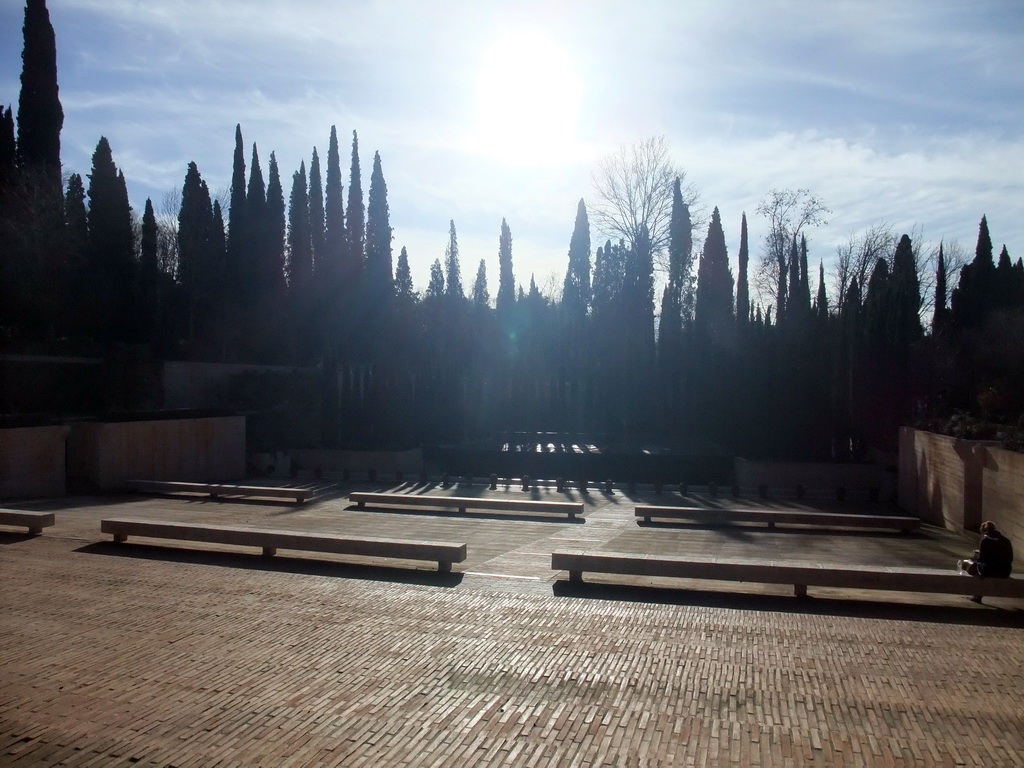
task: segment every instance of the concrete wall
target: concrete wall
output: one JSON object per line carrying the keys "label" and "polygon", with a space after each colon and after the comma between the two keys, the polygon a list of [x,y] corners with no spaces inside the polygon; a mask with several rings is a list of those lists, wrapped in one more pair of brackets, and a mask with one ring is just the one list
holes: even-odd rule
{"label": "concrete wall", "polygon": [[1011,451],[996,447],[987,447],[984,452],[985,457],[982,468],[982,517],[986,520],[990,520],[1024,552],[1024,488],[1024,454]]}
{"label": "concrete wall", "polygon": [[66,441],[69,431],[68,427],[60,425],[33,427],[0,429],[0,499],[63,495],[66,489],[65,454]]}
{"label": "concrete wall", "polygon": [[102,490],[118,489],[127,479],[175,480],[201,482],[236,482],[245,478],[246,460],[245,418],[241,416],[193,418],[113,422],[87,422],[73,424],[68,439],[68,477]]}
{"label": "concrete wall", "polygon": [[737,458],[735,462],[735,476],[737,485],[744,489],[756,488],[764,484],[770,489],[784,489],[793,493],[799,484],[810,490],[834,490],[841,487],[851,491],[870,491],[878,488],[882,500],[895,497],[894,480],[875,464],[760,462]]}
{"label": "concrete wall", "polygon": [[920,517],[923,521],[957,531],[976,531],[984,520],[992,520],[1013,538],[1011,530],[1019,527],[1024,535],[1024,456],[1000,448],[998,442],[964,440],[902,427],[900,434],[899,485],[899,504],[901,508]]}

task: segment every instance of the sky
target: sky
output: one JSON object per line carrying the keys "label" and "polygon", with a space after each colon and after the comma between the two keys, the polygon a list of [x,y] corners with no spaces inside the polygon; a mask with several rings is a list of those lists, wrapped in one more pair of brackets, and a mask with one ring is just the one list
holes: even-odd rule
{"label": "sky", "polygon": [[[532,274],[541,288],[561,288],[578,200],[593,200],[593,175],[602,157],[636,141],[663,135],[707,208],[720,208],[734,274],[742,212],[749,219],[752,259],[757,259],[767,223],[755,213],[758,203],[772,188],[810,189],[829,206],[828,224],[809,231],[809,259],[829,267],[837,247],[868,227],[887,223],[898,233],[913,231],[925,247],[955,238],[973,255],[981,215],[986,214],[996,250],[1005,243],[1014,261],[1024,253],[1024,5],[1017,0],[857,0],[766,2],[758,0],[545,0],[363,0],[48,0],[57,42],[64,170],[88,174],[98,137],[107,136],[137,212],[150,196],[158,211],[170,191],[179,195],[189,161],[195,161],[213,193],[227,200],[236,123],[241,125],[248,158],[255,141],[266,178],[270,153],[275,151],[287,200],[292,174],[316,147],[324,164],[331,125],[339,132],[346,197],[352,130],[358,131],[364,196],[375,152],[381,152],[396,252],[407,246],[416,290],[424,290],[433,259],[444,259],[450,219],[457,228],[463,284],[471,287],[480,259],[485,260],[492,298],[496,291],[501,218],[512,228],[515,278],[527,288]],[[19,0],[0,2],[0,103],[18,107],[24,4]]]}

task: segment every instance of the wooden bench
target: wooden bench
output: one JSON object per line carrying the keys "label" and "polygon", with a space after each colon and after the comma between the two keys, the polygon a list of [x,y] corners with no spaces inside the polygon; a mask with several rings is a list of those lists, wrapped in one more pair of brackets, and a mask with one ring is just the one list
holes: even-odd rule
{"label": "wooden bench", "polygon": [[466,560],[467,545],[462,543],[350,536],[326,533],[263,529],[258,528],[123,518],[101,519],[101,532],[113,535],[114,542],[123,542],[130,536],[256,547],[261,548],[265,556],[273,556],[280,549],[323,552],[335,554],[431,561],[437,562],[439,572],[450,572],[452,563]]}
{"label": "wooden bench", "polygon": [[257,486],[148,480],[129,480],[126,485],[131,490],[161,494],[189,493],[205,495],[211,498],[236,497],[266,498],[273,499],[293,499],[300,505],[313,495],[313,491],[309,489],[287,487]]}
{"label": "wooden bench", "polygon": [[436,496],[412,494],[369,492],[354,492],[349,495],[349,500],[356,503],[358,509],[364,509],[368,505],[396,505],[400,506],[453,508],[464,514],[467,509],[480,509],[506,511],[568,514],[569,519],[574,519],[577,514],[583,515],[583,502],[529,500],[527,499],[501,499],[476,497]]}
{"label": "wooden bench", "polygon": [[635,516],[649,523],[653,518],[683,520],[705,524],[728,523],[764,523],[771,529],[777,524],[786,524],[827,527],[885,528],[909,532],[920,530],[920,520],[914,517],[904,516],[854,514],[828,512],[755,509],[655,506],[638,505],[635,509]]}
{"label": "wooden bench", "polygon": [[55,525],[55,514],[50,512],[28,511],[0,509],[0,524],[8,526],[27,527],[30,534],[37,535],[41,534],[43,528]]}
{"label": "wooden bench", "polygon": [[830,587],[998,597],[1024,598],[1024,578],[984,579],[959,575],[953,568],[885,567],[865,565],[846,565],[754,559],[731,559],[641,554],[579,549],[555,551],[552,555],[552,569],[560,571],[569,571],[570,582],[581,582],[583,572],[641,576],[793,585],[796,596],[806,596],[808,587]]}

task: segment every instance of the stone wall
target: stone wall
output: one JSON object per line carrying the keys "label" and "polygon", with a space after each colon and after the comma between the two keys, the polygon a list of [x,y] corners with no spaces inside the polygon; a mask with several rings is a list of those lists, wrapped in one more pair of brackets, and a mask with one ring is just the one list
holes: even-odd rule
{"label": "stone wall", "polygon": [[0,499],[63,495],[66,489],[65,448],[69,430],[65,425],[0,429]]}
{"label": "stone wall", "polygon": [[246,437],[245,416],[181,418],[110,422],[85,422],[72,424],[68,440],[68,477],[88,487],[103,490],[119,489],[129,479],[175,480],[201,482],[236,482],[244,479],[246,472]]}

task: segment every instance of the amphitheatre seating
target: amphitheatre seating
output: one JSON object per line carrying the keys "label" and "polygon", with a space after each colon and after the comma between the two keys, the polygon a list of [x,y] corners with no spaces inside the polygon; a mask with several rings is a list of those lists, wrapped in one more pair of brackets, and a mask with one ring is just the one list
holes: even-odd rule
{"label": "amphitheatre seating", "polygon": [[132,490],[160,494],[169,494],[184,493],[205,495],[211,498],[229,498],[233,497],[279,499],[292,499],[300,505],[313,495],[313,491],[309,489],[285,487],[259,486],[148,480],[128,480],[126,486]]}
{"label": "amphitheatre seating", "polygon": [[999,597],[1024,598],[1024,578],[986,579],[962,576],[952,569],[826,564],[792,561],[787,562],[762,559],[732,559],[626,553],[609,551],[576,549],[555,551],[552,555],[552,569],[569,571],[570,582],[581,582],[583,572],[626,575],[773,584],[792,584],[796,596],[806,596],[808,587],[829,587]]}
{"label": "amphitheatre seating", "polygon": [[777,524],[803,525],[825,527],[886,528],[909,532],[920,530],[919,518],[904,516],[851,514],[814,511],[810,512],[786,510],[751,509],[655,506],[638,505],[635,509],[635,516],[649,522],[654,518],[683,520],[705,524],[730,523],[765,523],[770,529]]}
{"label": "amphitheatre seating", "polygon": [[457,509],[461,513],[465,513],[467,509],[480,509],[506,511],[567,514],[570,519],[583,512],[583,502],[529,500],[530,499],[504,499],[450,496],[435,496],[414,494],[367,492],[354,492],[349,495],[349,500],[356,503],[358,509],[364,509],[368,505],[395,505],[409,507],[436,507]]}
{"label": "amphitheatre seating", "polygon": [[51,512],[28,511],[0,509],[0,524],[7,526],[22,527],[27,527],[29,532],[34,535],[42,534],[42,527],[49,527],[55,525],[55,515]]}
{"label": "amphitheatre seating", "polygon": [[123,518],[101,520],[101,532],[113,535],[114,542],[123,542],[130,536],[191,541],[208,543],[260,547],[265,556],[273,556],[280,549],[322,552],[335,554],[431,561],[437,562],[439,572],[450,572],[452,563],[466,560],[467,545],[463,543],[348,536],[326,533],[263,529],[258,528]]}

